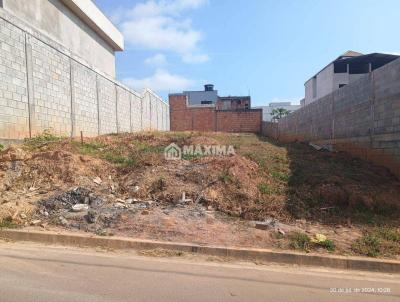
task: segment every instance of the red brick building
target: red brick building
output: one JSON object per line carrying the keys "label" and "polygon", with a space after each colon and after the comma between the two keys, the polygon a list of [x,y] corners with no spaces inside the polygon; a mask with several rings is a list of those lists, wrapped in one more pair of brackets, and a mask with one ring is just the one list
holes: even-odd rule
{"label": "red brick building", "polygon": [[250,97],[218,97],[212,85],[205,85],[204,93],[201,91],[188,91],[181,93],[169,95],[170,115],[170,127],[171,131],[210,131],[233,132],[243,132],[258,133],[261,131],[262,117],[262,109],[250,109],[251,103]]}

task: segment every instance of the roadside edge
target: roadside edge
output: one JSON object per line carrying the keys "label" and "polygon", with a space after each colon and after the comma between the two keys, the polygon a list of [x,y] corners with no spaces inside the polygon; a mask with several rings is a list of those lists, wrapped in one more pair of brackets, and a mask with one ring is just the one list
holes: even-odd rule
{"label": "roadside edge", "polygon": [[301,266],[316,266],[340,269],[372,271],[390,273],[400,273],[400,261],[390,260],[372,259],[360,257],[319,255],[313,254],[304,254],[292,252],[261,249],[244,248],[200,245],[187,243],[167,242],[119,237],[104,237],[92,235],[68,233],[61,233],[45,231],[31,231],[7,229],[0,229],[0,239],[5,239],[13,241],[27,241],[40,243],[53,244],[68,246],[91,247],[98,247],[114,249],[132,249],[137,250],[166,249],[212,256],[229,257],[236,259],[286,264],[293,264]]}

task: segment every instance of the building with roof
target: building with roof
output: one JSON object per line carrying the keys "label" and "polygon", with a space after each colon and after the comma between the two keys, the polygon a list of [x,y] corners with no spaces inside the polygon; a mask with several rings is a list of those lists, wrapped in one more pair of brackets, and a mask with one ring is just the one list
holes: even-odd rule
{"label": "building with roof", "polygon": [[20,19],[25,21],[29,26],[57,42],[69,50],[74,54],[83,59],[93,67],[114,78],[115,76],[115,52],[124,50],[124,39],[121,33],[91,0],[82,1],[78,0],[0,0],[0,7]]}
{"label": "building with roof", "polygon": [[400,57],[395,55],[379,53],[363,54],[353,51],[347,51],[329,64],[307,81],[305,83],[305,99],[304,104],[306,105],[346,85],[358,80],[362,75],[368,73],[389,63]]}
{"label": "building with roof", "polygon": [[187,96],[188,104],[188,106],[194,106],[205,105],[209,106],[209,105],[213,106],[217,103],[218,97],[218,91],[214,89],[214,85],[210,84],[206,84],[205,86],[204,84],[204,90],[196,91],[183,91],[183,94]]}
{"label": "building with roof", "polygon": [[301,105],[297,105],[293,104],[290,102],[270,102],[268,106],[264,106],[254,107],[257,109],[262,109],[262,119],[264,122],[268,122],[272,121],[273,116],[272,115],[272,111],[275,109],[280,109],[280,108],[288,110],[291,113],[301,108]]}
{"label": "building with roof", "polygon": [[222,97],[218,96],[218,90],[214,90],[214,84],[204,84],[204,90],[196,91],[184,91],[181,93],[179,93],[187,96],[187,106],[197,106],[214,107],[219,110],[243,110],[251,108],[251,96],[226,96]]}
{"label": "building with roof", "polygon": [[262,117],[262,109],[251,109],[251,100],[250,96],[234,96],[218,97],[218,90],[214,90],[214,85],[210,84],[206,84],[203,91],[184,91],[181,93],[175,93],[169,94],[170,116],[170,129],[173,131],[211,131],[234,132],[245,132],[258,133],[261,131]]}

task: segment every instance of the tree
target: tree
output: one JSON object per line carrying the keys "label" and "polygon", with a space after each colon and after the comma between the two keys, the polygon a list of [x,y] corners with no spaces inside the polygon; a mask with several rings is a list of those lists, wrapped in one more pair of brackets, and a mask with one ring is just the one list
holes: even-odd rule
{"label": "tree", "polygon": [[286,116],[292,111],[282,108],[274,108],[271,113],[272,119],[273,120],[277,121],[278,120],[285,116]]}

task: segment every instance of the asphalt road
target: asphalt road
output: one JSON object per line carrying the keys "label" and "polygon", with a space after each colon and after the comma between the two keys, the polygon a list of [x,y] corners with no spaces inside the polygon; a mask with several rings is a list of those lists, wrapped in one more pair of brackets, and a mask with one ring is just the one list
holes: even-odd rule
{"label": "asphalt road", "polygon": [[[7,243],[2,242],[0,246],[0,302],[67,301],[97,302],[102,301],[203,301],[285,301],[364,301],[400,301],[400,275],[342,271],[325,269],[270,265],[258,265],[250,263],[212,262],[204,257],[164,258],[156,258],[134,255],[130,252],[110,252],[70,248],[42,246],[33,244]],[[379,293],[380,289],[388,288],[391,292]],[[352,289],[352,293],[340,292]],[[363,292],[356,293],[357,289]]]}

